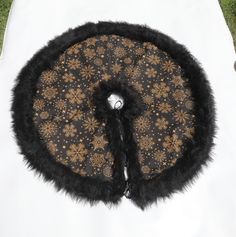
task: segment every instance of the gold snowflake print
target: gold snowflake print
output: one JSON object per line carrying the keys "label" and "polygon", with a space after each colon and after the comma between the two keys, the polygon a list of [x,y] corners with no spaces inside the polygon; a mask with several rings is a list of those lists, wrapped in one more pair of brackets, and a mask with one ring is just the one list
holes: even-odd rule
{"label": "gold snowflake print", "polygon": [[119,58],[121,58],[125,56],[126,54],[126,52],[124,48],[120,47],[116,47],[114,51],[114,55]]}
{"label": "gold snowflake print", "polygon": [[78,109],[73,109],[75,110],[71,110],[69,114],[69,118],[73,120],[73,121],[77,121],[81,119],[83,115],[82,111]]}
{"label": "gold snowflake print", "polygon": [[186,123],[186,121],[189,117],[189,113],[188,115],[185,111],[181,110],[179,110],[175,112],[174,115],[175,120],[180,123]]}
{"label": "gold snowflake print", "polygon": [[153,103],[153,97],[149,95],[145,95],[143,98],[144,103],[148,105],[154,104]]}
{"label": "gold snowflake print", "polygon": [[162,151],[158,150],[154,152],[154,159],[159,162],[163,161],[166,157],[166,155],[164,151]]}
{"label": "gold snowflake print", "polygon": [[68,67],[71,69],[75,69],[73,70],[80,68],[80,61],[77,59],[72,59],[68,61]]}
{"label": "gold snowflake print", "polygon": [[146,165],[141,167],[141,171],[145,174],[151,173],[150,172],[151,170],[149,166]]}
{"label": "gold snowflake print", "polygon": [[69,101],[70,103],[75,104],[81,104],[83,99],[85,98],[85,95],[83,94],[81,89],[79,88],[75,89],[69,89],[67,93],[66,92],[65,96]]}
{"label": "gold snowflake print", "polygon": [[186,97],[186,95],[183,90],[177,89],[179,90],[176,90],[173,94],[174,99],[177,101],[184,101]]}
{"label": "gold snowflake print", "polygon": [[111,79],[111,75],[107,74],[109,73],[104,73],[102,76],[102,80],[103,80],[107,81]]}
{"label": "gold snowflake print", "polygon": [[109,177],[109,178],[112,177],[112,170],[110,166],[106,166],[103,168],[103,172],[104,176]]}
{"label": "gold snowflake print", "polygon": [[160,58],[156,55],[151,55],[147,58],[148,60],[148,62],[154,65],[156,65],[160,63]]}
{"label": "gold snowflake print", "polygon": [[55,107],[60,110],[61,110],[65,109],[66,105],[66,104],[65,100],[59,99],[61,100],[59,100],[55,102]]}
{"label": "gold snowflake print", "polygon": [[193,135],[195,131],[194,127],[186,127],[185,130],[184,135],[190,139],[193,138]]}
{"label": "gold snowflake print", "polygon": [[162,130],[163,129],[167,129],[168,122],[164,117],[162,118],[158,118],[156,121],[155,125],[156,125],[158,129]]}
{"label": "gold snowflake print", "polygon": [[193,109],[194,105],[193,101],[191,100],[187,100],[185,103],[185,107],[190,110]]}
{"label": "gold snowflake print", "polygon": [[42,136],[47,138],[51,137],[51,136],[56,134],[57,130],[57,128],[56,123],[48,121],[47,121],[43,123],[42,124],[40,127],[40,132],[42,135]]}
{"label": "gold snowflake print", "polygon": [[65,82],[73,82],[75,79],[74,75],[71,73],[65,73],[62,78],[63,78]]}
{"label": "gold snowflake print", "polygon": [[158,109],[163,113],[167,113],[171,111],[171,107],[169,103],[163,102],[158,105]]}
{"label": "gold snowflake print", "polygon": [[152,78],[156,77],[157,73],[157,71],[153,68],[147,68],[145,74],[145,76],[146,74],[148,78]]}
{"label": "gold snowflake print", "polygon": [[134,66],[128,66],[125,70],[125,75],[128,77],[138,77],[140,74],[139,68]]}
{"label": "gold snowflake print", "polygon": [[97,47],[96,52],[101,55],[102,54],[106,53],[105,52],[105,48],[103,47]]}
{"label": "gold snowflake print", "polygon": [[95,153],[91,158],[91,163],[93,167],[95,167],[99,168],[103,166],[105,162],[104,156],[103,154]]}
{"label": "gold snowflake print", "polygon": [[46,71],[42,72],[41,77],[42,81],[46,84],[51,84],[56,81],[57,74],[56,73],[56,72],[48,70],[49,71]]}
{"label": "gold snowflake print", "polygon": [[89,117],[84,123],[83,125],[85,129],[89,131],[90,132],[94,132],[97,127],[98,129],[98,125],[99,125],[96,119],[92,117]]}
{"label": "gold snowflake print", "polygon": [[63,133],[65,134],[65,137],[74,137],[77,131],[77,130],[73,124],[66,124],[63,129]]}
{"label": "gold snowflake print", "polygon": [[39,116],[40,116],[41,119],[47,119],[49,117],[49,113],[46,111],[42,111],[44,112],[41,112]]}
{"label": "gold snowflake print", "polygon": [[88,151],[85,147],[83,143],[79,143],[81,144],[76,145],[78,144],[72,144],[70,145],[68,150],[66,152],[67,155],[73,163],[74,162],[80,161],[80,162],[84,161],[85,157],[88,153]]}
{"label": "gold snowflake print", "polygon": [[96,54],[94,49],[88,48],[87,48],[83,51],[85,56],[86,57],[90,59],[93,58]]}
{"label": "gold snowflake print", "polygon": [[184,81],[181,76],[174,76],[171,82],[175,85],[175,87],[179,86],[183,86],[184,82]]}
{"label": "gold snowflake print", "polygon": [[178,139],[178,136],[175,134],[171,135],[173,136],[167,136],[164,138],[163,147],[166,148],[169,153],[176,152],[180,152],[180,147],[182,144],[182,140]]}
{"label": "gold snowflake print", "polygon": [[138,118],[134,121],[134,126],[137,130],[142,132],[146,131],[149,127],[150,126],[150,122],[149,119],[148,119],[143,116],[142,116]]}
{"label": "gold snowflake print", "polygon": [[52,87],[47,87],[44,89],[43,90],[42,94],[45,99],[52,100],[57,94],[58,93],[56,88]]}
{"label": "gold snowflake print", "polygon": [[35,99],[33,103],[33,108],[38,111],[38,110],[42,110],[44,107],[44,101],[41,99]]}
{"label": "gold snowflake print", "polygon": [[120,64],[116,63],[113,65],[112,66],[112,72],[116,74],[118,74],[121,70],[122,68]]}
{"label": "gold snowflake print", "polygon": [[134,47],[134,43],[129,39],[125,38],[122,39],[122,44],[127,47],[130,48]]}
{"label": "gold snowflake print", "polygon": [[49,150],[52,155],[55,155],[57,150],[57,144],[52,142],[51,140],[47,145],[48,150]]}
{"label": "gold snowflake print", "polygon": [[89,65],[88,66],[84,66],[81,70],[81,74],[83,78],[88,79],[89,79],[95,74],[95,70],[94,70],[93,66]]}
{"label": "gold snowflake print", "polygon": [[99,58],[95,58],[97,59],[94,59],[94,64],[98,66],[102,66],[103,64],[103,60]]}
{"label": "gold snowflake print", "polygon": [[154,144],[153,139],[153,138],[147,135],[143,136],[142,135],[140,139],[139,140],[139,145],[142,150],[147,150],[151,149]]}
{"label": "gold snowflake print", "polygon": [[168,96],[168,93],[170,90],[169,86],[166,85],[166,83],[162,82],[160,84],[156,83],[154,83],[153,88],[151,91],[157,98],[166,97]]}
{"label": "gold snowflake print", "polygon": [[162,69],[167,72],[172,73],[175,68],[175,64],[170,60],[166,61],[162,64]]}
{"label": "gold snowflake print", "polygon": [[89,38],[85,40],[85,42],[87,45],[88,46],[93,45],[91,46],[95,46],[95,45],[97,41],[97,39],[95,38]]}
{"label": "gold snowflake print", "polygon": [[94,150],[99,149],[103,149],[103,151],[105,146],[108,142],[105,140],[104,135],[100,135],[102,136],[95,136],[93,137],[93,141],[91,142],[92,146],[93,144]]}

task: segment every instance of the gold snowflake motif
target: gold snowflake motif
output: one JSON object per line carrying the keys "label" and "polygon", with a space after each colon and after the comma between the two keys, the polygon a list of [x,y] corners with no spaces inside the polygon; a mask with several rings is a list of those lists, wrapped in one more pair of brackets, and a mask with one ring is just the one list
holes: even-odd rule
{"label": "gold snowflake motif", "polygon": [[114,51],[114,55],[119,58],[121,58],[125,56],[126,54],[126,50],[122,47],[116,47]]}
{"label": "gold snowflake motif", "polygon": [[70,55],[74,54],[78,54],[79,52],[79,48],[81,48],[81,45],[80,44],[76,44],[67,49],[67,53]]}
{"label": "gold snowflake motif", "polygon": [[42,72],[41,77],[43,83],[47,84],[51,84],[56,81],[57,76],[56,72],[48,70],[49,71],[46,71]]}
{"label": "gold snowflake motif", "polygon": [[104,73],[102,76],[102,80],[103,80],[107,81],[111,79],[111,75],[107,74],[109,73]]}
{"label": "gold snowflake motif", "polygon": [[174,76],[171,82],[176,86],[174,87],[181,86],[182,87],[184,83],[184,81],[181,76]]}
{"label": "gold snowflake motif", "polygon": [[95,38],[91,38],[93,37],[86,39],[85,42],[87,46],[91,46],[89,45],[95,46],[97,41],[97,39]]}
{"label": "gold snowflake motif", "polygon": [[90,59],[94,57],[95,57],[96,54],[94,49],[88,48],[86,48],[83,52],[85,56],[85,57]]}
{"label": "gold snowflake motif", "polygon": [[81,65],[79,60],[77,59],[72,59],[68,61],[68,67],[71,69],[75,69],[73,70],[80,68]]}
{"label": "gold snowflake motif", "polygon": [[75,89],[69,89],[67,93],[65,95],[66,99],[68,99],[71,104],[81,104],[83,99],[85,98],[85,94],[83,94],[81,89],[79,88]]}
{"label": "gold snowflake motif", "polygon": [[190,110],[193,109],[194,105],[193,101],[191,100],[187,100],[185,103],[185,107]]}
{"label": "gold snowflake motif", "polygon": [[73,82],[75,79],[74,75],[71,73],[65,73],[62,78],[63,78],[65,82]]}
{"label": "gold snowflake motif", "polygon": [[145,174],[151,173],[150,172],[151,170],[149,166],[146,165],[141,167],[141,171]]}
{"label": "gold snowflake motif", "polygon": [[166,157],[166,155],[164,151],[162,151],[158,150],[154,152],[154,159],[159,162],[163,161]]}
{"label": "gold snowflake motif", "polygon": [[41,112],[39,116],[40,116],[41,119],[47,119],[49,117],[49,113],[46,111],[42,111],[44,112]]}
{"label": "gold snowflake motif", "polygon": [[186,122],[189,117],[189,113],[188,115],[185,111],[181,110],[177,110],[174,114],[174,117],[177,122],[182,123],[186,123]]}
{"label": "gold snowflake motif", "polygon": [[52,155],[55,155],[57,150],[57,144],[52,142],[53,141],[49,141],[49,143],[47,145],[48,150],[49,150]]}
{"label": "gold snowflake motif", "polygon": [[106,139],[105,141],[104,135],[100,135],[102,136],[95,136],[93,137],[93,141],[90,143],[93,145],[94,149],[95,150],[99,149],[103,149],[104,150],[106,144],[108,143]]}
{"label": "gold snowflake motif", "polygon": [[35,99],[33,103],[33,108],[37,111],[41,110],[44,108],[44,104],[45,105],[43,100],[41,99]]}
{"label": "gold snowflake motif", "polygon": [[88,117],[87,119],[83,124],[84,128],[90,132],[94,132],[96,128],[98,128],[99,123],[98,123],[96,119],[92,117]]}
{"label": "gold snowflake motif", "polygon": [[129,40],[131,39],[123,38],[122,40],[122,44],[127,47],[130,48],[134,47],[134,45],[133,41]]}
{"label": "gold snowflake motif", "polygon": [[128,66],[125,70],[125,74],[126,76],[131,78],[138,77],[140,75],[140,71],[138,67],[134,66]]}
{"label": "gold snowflake motif", "polygon": [[195,131],[194,127],[186,127],[185,130],[184,135],[188,138],[190,139],[193,138],[193,135]]}
{"label": "gold snowflake motif", "polygon": [[65,134],[65,137],[74,137],[76,132],[77,132],[77,130],[73,124],[66,124],[63,129],[63,133]]}
{"label": "gold snowflake motif", "polygon": [[91,162],[92,166],[98,168],[102,167],[105,163],[104,155],[103,154],[95,153],[91,158]]}
{"label": "gold snowflake motif", "polygon": [[139,47],[139,49],[138,47],[135,51],[136,55],[141,56],[145,53],[145,50],[144,49]]}
{"label": "gold snowflake motif", "polygon": [[112,168],[110,166],[106,166],[103,168],[103,172],[104,176],[108,177],[108,178],[112,177]]}
{"label": "gold snowflake motif", "polygon": [[143,87],[142,84],[141,84],[137,82],[131,82],[131,85],[133,85],[134,89],[138,91],[138,92],[142,92],[143,91]]}
{"label": "gold snowflake motif", "polygon": [[83,114],[81,110],[78,109],[74,109],[70,111],[69,114],[69,118],[73,120],[73,121],[77,121],[81,119],[83,116]]}
{"label": "gold snowflake motif", "polygon": [[56,123],[48,121],[45,121],[45,123],[44,121],[40,127],[40,133],[41,133],[43,137],[47,138],[51,137],[51,136],[56,134],[57,130],[57,128]]}
{"label": "gold snowflake motif", "polygon": [[179,89],[177,90],[173,93],[173,98],[177,101],[184,101],[186,97],[186,95],[184,91]]}
{"label": "gold snowflake motif", "polygon": [[132,59],[129,57],[128,57],[124,59],[124,63],[127,64],[131,64],[132,63]]}
{"label": "gold snowflake motif", "polygon": [[42,95],[45,99],[52,100],[58,93],[57,88],[51,87],[45,87],[47,88],[43,89]]}
{"label": "gold snowflake motif", "polygon": [[156,46],[153,44],[149,42],[144,42],[143,45],[145,48],[152,50],[158,50],[157,46]]}
{"label": "gold snowflake motif", "polygon": [[106,35],[102,35],[100,38],[100,40],[104,42],[108,40],[108,36]]}
{"label": "gold snowflake motif", "polygon": [[85,157],[88,153],[88,151],[85,147],[83,143],[79,143],[78,145],[76,144],[72,144],[70,145],[68,150],[66,152],[67,156],[70,158],[71,162],[75,162],[80,161],[80,162],[84,161]]}
{"label": "gold snowflake motif", "polygon": [[153,138],[147,135],[143,136],[142,135],[138,142],[141,149],[143,150],[147,150],[151,149],[154,144],[153,139]]}
{"label": "gold snowflake motif", "polygon": [[121,70],[122,68],[120,64],[116,63],[113,65],[112,64],[112,69],[113,73],[118,74]]}
{"label": "gold snowflake motif", "polygon": [[105,48],[103,47],[97,47],[96,52],[100,55],[105,53]]}
{"label": "gold snowflake motif", "polygon": [[150,55],[147,59],[149,63],[153,64],[154,65],[158,65],[160,62],[160,57],[159,57],[156,55]]}
{"label": "gold snowflake motif", "polygon": [[165,72],[172,73],[176,66],[175,65],[171,60],[167,60],[169,61],[165,61],[162,65],[162,68]]}
{"label": "gold snowflake motif", "polygon": [[147,117],[142,116],[140,118],[139,116],[136,120],[135,118],[134,125],[135,129],[136,129],[141,132],[142,132],[146,131],[149,127],[150,126],[150,122],[149,119],[145,118]]}
{"label": "gold snowflake motif", "polygon": [[157,98],[166,97],[168,96],[168,93],[170,90],[169,86],[166,85],[166,83],[162,82],[160,84],[156,83],[154,83],[153,88],[151,91]]}
{"label": "gold snowflake motif", "polygon": [[55,107],[60,110],[64,110],[66,106],[66,104],[65,100],[61,99],[55,102]]}
{"label": "gold snowflake motif", "polygon": [[148,95],[145,95],[143,98],[144,103],[148,105],[154,104],[153,103],[154,101],[152,96]]}
{"label": "gold snowflake motif", "polygon": [[81,70],[81,74],[84,79],[89,79],[95,74],[95,70],[94,70],[93,66],[89,65],[88,66],[84,66]]}
{"label": "gold snowflake motif", "polygon": [[163,102],[158,105],[158,109],[163,113],[167,113],[171,111],[171,107],[169,103],[165,102]]}
{"label": "gold snowflake motif", "polygon": [[99,58],[95,58],[97,59],[94,59],[94,64],[98,66],[102,66],[103,64],[103,60]]}
{"label": "gold snowflake motif", "polygon": [[159,130],[167,129],[167,125],[169,124],[167,120],[163,117],[164,118],[159,118],[157,119],[155,124]]}
{"label": "gold snowflake motif", "polygon": [[178,139],[178,136],[175,134],[171,135],[173,136],[167,136],[164,138],[163,147],[166,148],[169,153],[178,152],[176,153],[180,152],[180,147],[183,143],[182,144],[182,140]]}
{"label": "gold snowflake motif", "polygon": [[153,68],[147,68],[145,74],[145,76],[146,74],[148,78],[152,78],[156,77],[157,73],[157,71]]}

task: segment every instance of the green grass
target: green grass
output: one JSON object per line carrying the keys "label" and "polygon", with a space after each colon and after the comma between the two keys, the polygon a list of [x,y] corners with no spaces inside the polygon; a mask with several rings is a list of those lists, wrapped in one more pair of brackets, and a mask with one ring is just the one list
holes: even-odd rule
{"label": "green grass", "polygon": [[233,38],[234,46],[236,52],[236,0],[219,0],[220,5],[224,15],[226,22],[231,33]]}
{"label": "green grass", "polygon": [[12,1],[13,0],[0,0],[0,55],[1,53],[3,41],[4,33],[6,26],[8,16],[10,8]]}

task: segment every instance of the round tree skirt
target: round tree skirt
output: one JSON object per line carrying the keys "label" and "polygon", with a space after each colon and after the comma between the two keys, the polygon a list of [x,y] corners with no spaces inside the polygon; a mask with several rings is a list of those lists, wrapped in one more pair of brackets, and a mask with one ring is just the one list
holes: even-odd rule
{"label": "round tree skirt", "polygon": [[46,46],[36,53],[20,72],[13,93],[13,102],[12,106],[13,126],[17,141],[28,165],[33,169],[42,174],[46,181],[53,181],[58,190],[64,190],[77,200],[85,200],[92,204],[102,201],[107,204],[117,205],[124,196],[143,209],[161,198],[168,197],[174,192],[184,190],[209,160],[215,132],[215,108],[212,92],[203,70],[197,61],[184,46],[179,44],[168,36],[145,26],[114,22],[100,22],[96,24],[89,23],[68,31],[52,40]]}

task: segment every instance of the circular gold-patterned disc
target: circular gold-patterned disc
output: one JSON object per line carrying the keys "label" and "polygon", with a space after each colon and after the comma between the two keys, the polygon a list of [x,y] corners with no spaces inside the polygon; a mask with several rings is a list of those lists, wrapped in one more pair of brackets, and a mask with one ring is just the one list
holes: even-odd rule
{"label": "circular gold-patterned disc", "polygon": [[168,54],[149,42],[141,42],[132,40],[116,35],[99,35],[75,44],[64,51],[50,70],[43,71],[37,83],[37,92],[34,98],[33,106],[34,112],[34,123],[47,147],[54,159],[82,176],[99,177],[107,180],[112,179],[114,160],[105,131],[105,124],[98,121],[94,116],[94,107],[91,101],[94,90],[100,81],[119,80],[125,80],[137,90],[148,109],[140,116],[134,120],[134,137],[138,147],[138,160],[143,177],[149,179],[175,164],[178,159],[183,159],[183,155],[187,142],[192,139],[194,132],[195,117],[193,112],[194,104],[187,78],[183,77],[180,66],[174,62]]}

